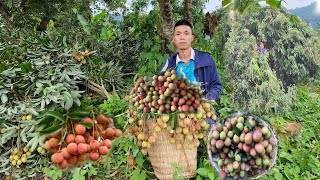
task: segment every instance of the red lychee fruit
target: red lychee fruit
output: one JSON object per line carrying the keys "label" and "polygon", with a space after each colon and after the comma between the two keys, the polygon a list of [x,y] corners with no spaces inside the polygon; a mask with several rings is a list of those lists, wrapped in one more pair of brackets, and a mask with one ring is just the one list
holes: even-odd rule
{"label": "red lychee fruit", "polygon": [[64,159],[62,154],[60,153],[54,153],[51,157],[51,161],[57,164],[61,163]]}
{"label": "red lychee fruit", "polygon": [[107,119],[106,118],[103,114],[98,114],[100,115],[97,115],[96,119],[99,124],[103,124],[107,123]]}
{"label": "red lychee fruit", "polygon": [[65,141],[68,145],[69,144],[73,142],[75,142],[75,136],[72,134],[68,134],[65,139]]}
{"label": "red lychee fruit", "polygon": [[91,141],[95,140],[94,137],[90,136],[87,138],[87,142],[89,145]]}
{"label": "red lychee fruit", "polygon": [[97,150],[98,150],[100,146],[100,145],[99,141],[95,140],[93,140],[92,142],[91,140],[90,146],[91,150],[94,150],[92,151]]}
{"label": "red lychee fruit", "polygon": [[45,148],[48,152],[49,150],[50,152],[51,148],[49,141],[46,141],[45,144]]}
{"label": "red lychee fruit", "polygon": [[84,162],[86,160],[87,156],[86,154],[81,154],[83,155],[79,155],[77,156],[78,162]]}
{"label": "red lychee fruit", "polygon": [[63,169],[65,169],[68,165],[67,161],[65,160],[64,160],[59,164],[57,164],[58,168]]}
{"label": "red lychee fruit", "polygon": [[100,157],[99,153],[95,152],[91,152],[89,156],[90,160],[95,161],[97,161],[99,158]]}
{"label": "red lychee fruit", "polygon": [[111,140],[107,139],[106,138],[103,142],[105,146],[109,149],[112,147],[112,143]]}
{"label": "red lychee fruit", "polygon": [[119,129],[115,129],[115,134],[114,132],[115,137],[120,137],[122,135],[122,131]]}
{"label": "red lychee fruit", "polygon": [[55,138],[51,138],[49,141],[49,144],[51,148],[55,148],[58,147],[59,140]]}
{"label": "red lychee fruit", "polygon": [[78,135],[84,135],[86,131],[86,127],[80,124],[79,124],[75,126],[75,130]]}
{"label": "red lychee fruit", "polygon": [[77,135],[75,139],[75,140],[77,144],[81,143],[85,143],[86,142],[84,137],[81,135]]}
{"label": "red lychee fruit", "polygon": [[68,159],[67,158],[67,163],[71,165],[75,165],[77,162],[77,156],[74,155],[72,156]]}
{"label": "red lychee fruit", "polygon": [[108,148],[105,146],[100,146],[99,149],[99,154],[102,155],[106,155],[108,152]]}
{"label": "red lychee fruit", "polygon": [[81,156],[81,154],[85,154],[87,151],[87,145],[84,143],[79,143],[78,146],[78,152]]}
{"label": "red lychee fruit", "polygon": [[78,147],[76,143],[70,143],[69,145],[68,143],[67,149],[70,154],[74,154],[74,155],[78,153]]}
{"label": "red lychee fruit", "polygon": [[63,154],[64,159],[69,159],[71,155],[70,154],[67,149],[68,148],[63,148],[61,151],[62,156]]}

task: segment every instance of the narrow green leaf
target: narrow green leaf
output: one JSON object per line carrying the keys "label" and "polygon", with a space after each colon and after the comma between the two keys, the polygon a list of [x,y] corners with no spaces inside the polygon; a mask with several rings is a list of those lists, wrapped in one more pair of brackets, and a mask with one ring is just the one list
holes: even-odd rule
{"label": "narrow green leaf", "polygon": [[232,1],[230,0],[223,0],[222,3],[222,7],[226,6],[227,5]]}
{"label": "narrow green leaf", "polygon": [[0,64],[0,73],[2,73],[5,69],[5,65],[1,63]]}
{"label": "narrow green leaf", "polygon": [[62,128],[63,130],[64,124],[65,123],[60,123],[60,124],[52,126],[43,130],[39,131],[41,134],[47,135],[55,133],[61,130]]}
{"label": "narrow green leaf", "polygon": [[56,119],[61,120],[59,121],[64,121],[65,120],[64,116],[60,113],[56,111],[47,111],[46,114],[47,116],[51,116],[55,118]]}
{"label": "narrow green leaf", "polygon": [[51,121],[51,123],[53,123],[55,118],[51,116],[45,116],[45,117],[37,121],[39,122],[37,122],[38,126],[46,125],[49,125]]}
{"label": "narrow green leaf", "polygon": [[178,122],[178,113],[173,113],[171,116],[174,130],[177,126]]}
{"label": "narrow green leaf", "polygon": [[87,128],[87,129],[91,129],[93,126],[93,124],[89,122],[83,122],[79,123],[81,124]]}

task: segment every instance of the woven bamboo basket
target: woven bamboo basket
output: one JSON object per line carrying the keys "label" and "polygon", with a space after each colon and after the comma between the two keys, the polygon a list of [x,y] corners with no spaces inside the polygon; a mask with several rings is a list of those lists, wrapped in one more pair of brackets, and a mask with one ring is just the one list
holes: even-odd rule
{"label": "woven bamboo basket", "polygon": [[[181,169],[181,174],[178,174],[179,177],[184,178],[191,178],[196,175],[197,161],[197,148],[189,149],[185,143],[182,149],[178,150],[176,144],[170,144],[170,133],[166,131],[162,131],[157,133],[156,142],[152,144],[152,145],[148,150],[148,154],[155,173],[156,177],[161,180],[170,180],[174,179],[173,175],[176,171],[173,165],[176,163]],[[149,129],[154,129],[154,121],[150,119],[147,123]]]}
{"label": "woven bamboo basket", "polygon": [[[263,171],[256,172],[256,174],[252,176],[246,174],[245,177],[238,179],[241,180],[254,179],[258,179],[270,172],[271,170],[275,165],[277,160],[278,150],[278,141],[276,133],[272,126],[267,123],[267,122],[256,116],[252,115],[248,113],[234,113],[236,114],[232,114],[224,118],[221,119],[232,118],[238,116],[248,116],[248,115],[252,116],[262,125],[268,127],[268,128],[271,133],[271,137],[273,141],[271,143],[273,147],[273,155],[272,160],[268,169],[266,170],[268,171],[261,172]],[[219,172],[220,175],[221,169],[218,165],[218,155],[213,153],[210,148],[210,143],[207,143],[207,148],[208,156],[212,166]],[[212,132],[213,132],[212,128],[211,128],[207,138],[207,142],[211,142],[210,141],[212,137]],[[226,180],[231,180],[234,178],[226,178]]]}

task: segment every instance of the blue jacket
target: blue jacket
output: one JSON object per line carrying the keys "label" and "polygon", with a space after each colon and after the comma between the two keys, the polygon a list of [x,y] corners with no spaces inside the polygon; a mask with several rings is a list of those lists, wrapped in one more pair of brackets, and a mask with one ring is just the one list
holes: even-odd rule
{"label": "blue jacket", "polygon": [[[216,100],[218,99],[222,90],[222,86],[218,72],[214,61],[212,57],[209,53],[201,51],[194,49],[195,55],[194,62],[195,60],[195,71],[194,69],[195,76],[198,82],[202,82],[202,84],[201,89],[205,90],[203,94],[207,99],[211,99]],[[161,68],[161,71],[164,71],[168,69],[176,67],[176,60],[177,52],[170,57],[165,61]]]}

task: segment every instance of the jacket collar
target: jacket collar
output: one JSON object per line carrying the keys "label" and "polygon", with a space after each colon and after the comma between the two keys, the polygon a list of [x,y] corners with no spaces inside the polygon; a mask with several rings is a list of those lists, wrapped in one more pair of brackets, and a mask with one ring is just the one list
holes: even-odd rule
{"label": "jacket collar", "polygon": [[[195,65],[195,69],[202,67],[209,66],[213,63],[209,61],[211,60],[205,56],[204,57],[204,52],[200,51],[196,49],[192,49],[194,50],[194,57]],[[176,64],[180,61],[178,61],[178,55],[177,57],[178,52],[176,52],[172,54],[171,59],[174,60],[175,60]]]}

